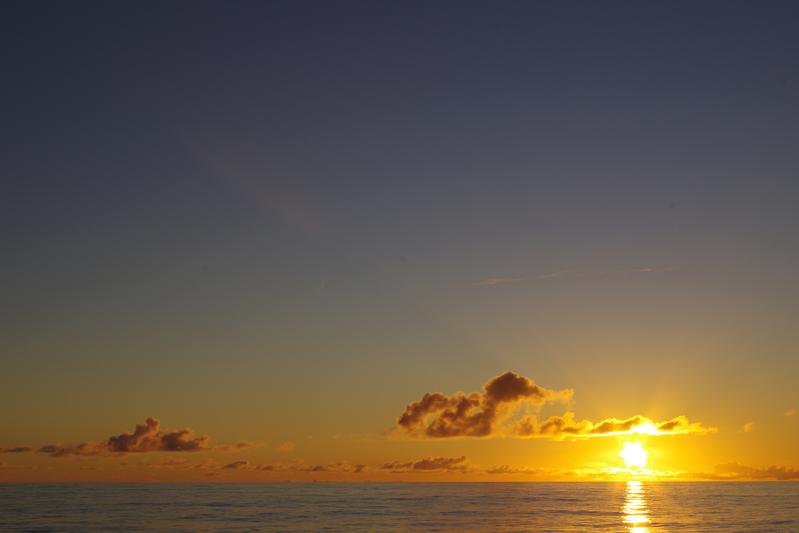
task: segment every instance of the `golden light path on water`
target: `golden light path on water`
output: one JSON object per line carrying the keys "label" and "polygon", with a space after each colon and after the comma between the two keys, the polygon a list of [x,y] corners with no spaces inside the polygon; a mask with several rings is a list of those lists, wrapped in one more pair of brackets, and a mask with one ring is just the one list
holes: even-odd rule
{"label": "golden light path on water", "polygon": [[645,525],[649,523],[648,511],[644,486],[641,481],[631,480],[627,482],[625,499],[625,503],[623,508],[624,522],[628,527],[628,532],[641,533],[648,533],[650,529]]}

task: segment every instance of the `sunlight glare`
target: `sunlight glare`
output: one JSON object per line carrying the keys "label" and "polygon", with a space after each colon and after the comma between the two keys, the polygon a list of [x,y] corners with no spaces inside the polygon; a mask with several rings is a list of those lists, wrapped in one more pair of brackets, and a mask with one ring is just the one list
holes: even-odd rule
{"label": "sunlight glare", "polygon": [[620,454],[628,468],[644,469],[646,466],[648,455],[640,442],[626,442]]}

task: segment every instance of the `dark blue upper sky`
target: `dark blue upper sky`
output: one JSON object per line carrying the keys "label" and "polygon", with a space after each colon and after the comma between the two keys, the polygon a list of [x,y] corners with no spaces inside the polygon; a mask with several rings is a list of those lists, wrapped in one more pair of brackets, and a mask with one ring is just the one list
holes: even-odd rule
{"label": "dark blue upper sky", "polygon": [[[181,343],[174,331],[236,331],[237,343],[263,329],[290,346],[302,328],[333,339],[329,321],[375,340],[398,326],[405,342],[417,338],[446,345],[449,333],[431,317],[489,306],[493,320],[522,315],[539,305],[600,309],[627,297],[636,311],[651,305],[706,314],[756,300],[780,317],[795,306],[797,172],[799,168],[799,5],[795,2],[189,2],[5,2],[0,19],[0,121],[2,320],[22,359],[38,353],[31,339],[49,335],[76,358],[92,350],[63,343],[65,336],[111,330],[121,347],[168,324],[168,340],[140,351],[154,356]],[[686,277],[634,293],[526,293],[524,287],[499,304],[472,283],[493,276],[523,278],[567,269],[594,275],[643,267],[674,269]],[[475,314],[462,324],[482,323]]]}

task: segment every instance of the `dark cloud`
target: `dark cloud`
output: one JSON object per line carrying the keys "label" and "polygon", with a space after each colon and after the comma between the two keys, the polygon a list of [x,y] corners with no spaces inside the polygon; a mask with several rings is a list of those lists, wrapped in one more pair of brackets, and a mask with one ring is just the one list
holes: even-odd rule
{"label": "dark cloud", "polygon": [[23,453],[32,451],[32,448],[28,447],[15,447],[1,448],[0,446],[0,453]]}
{"label": "dark cloud", "polygon": [[294,461],[290,463],[259,464],[253,464],[245,460],[239,460],[222,466],[221,469],[250,470],[268,472],[298,472],[321,473],[360,473],[367,469],[366,464],[353,464],[348,462],[342,461],[324,464],[308,464],[301,460]]}
{"label": "dark cloud", "polygon": [[409,435],[427,438],[471,437],[485,437],[493,434],[497,424],[512,408],[524,402],[539,406],[547,402],[571,399],[572,390],[554,391],[538,386],[529,378],[511,372],[507,372],[490,380],[484,386],[484,392],[463,393],[459,392],[451,396],[436,392],[425,394],[421,399],[408,404],[397,422],[400,429]]}
{"label": "dark cloud", "polygon": [[285,466],[282,468],[290,470],[304,472],[327,472],[350,473],[360,473],[366,469],[366,465],[362,464],[353,464],[345,461],[341,461],[333,463],[312,465],[305,465],[302,461],[298,461]]}
{"label": "dark cloud", "polygon": [[238,460],[240,461],[235,461],[231,463],[226,464],[221,468],[226,469],[246,469],[251,467],[250,462],[246,460]]}
{"label": "dark cloud", "polygon": [[104,453],[105,449],[102,444],[101,444],[87,442],[72,446],[64,446],[55,444],[51,444],[40,447],[36,452],[45,453],[53,457],[64,457],[73,455],[86,456],[96,456]]}
{"label": "dark cloud", "polygon": [[176,451],[196,451],[208,448],[209,436],[194,437],[192,430],[187,428],[171,432],[164,432],[160,430],[160,421],[149,416],[143,424],[137,424],[133,433],[124,433],[120,435],[110,437],[107,442],[109,451],[122,453],[131,452]]}
{"label": "dark cloud", "polygon": [[72,446],[66,446],[53,444],[42,446],[37,452],[46,453],[53,457],[61,457],[73,455],[82,456],[93,456],[107,454],[119,454],[164,451],[170,452],[181,451],[179,452],[208,450],[209,437],[205,436],[195,437],[192,430],[187,428],[181,430],[164,432],[160,428],[160,421],[153,417],[149,417],[142,423],[136,425],[133,433],[124,433],[110,437],[105,441],[98,443],[87,442]]}
{"label": "dark cloud", "polygon": [[416,461],[383,463],[377,467],[380,470],[386,470],[395,473],[422,472],[440,472],[444,471],[449,472],[467,472],[472,469],[469,465],[465,456],[457,457],[433,457],[421,459]]}
{"label": "dark cloud", "polygon": [[512,431],[514,435],[521,437],[546,437],[555,438],[607,436],[631,433],[654,435],[666,435],[696,433],[707,433],[715,431],[714,427],[709,429],[698,422],[691,422],[684,416],[679,416],[667,421],[655,422],[646,417],[638,415],[624,419],[609,418],[595,423],[588,420],[575,421],[574,412],[567,412],[563,415],[552,416],[540,423],[535,417],[525,417],[516,424]]}

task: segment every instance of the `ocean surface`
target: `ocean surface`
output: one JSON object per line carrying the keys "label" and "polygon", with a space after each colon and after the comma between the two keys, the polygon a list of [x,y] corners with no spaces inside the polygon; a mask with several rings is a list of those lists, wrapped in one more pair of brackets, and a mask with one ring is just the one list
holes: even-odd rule
{"label": "ocean surface", "polygon": [[799,531],[799,483],[754,483],[732,482],[685,483],[613,482],[593,483],[321,484],[93,485],[80,484],[36,485],[0,484],[0,530],[37,532],[178,531],[507,531],[741,531]]}

